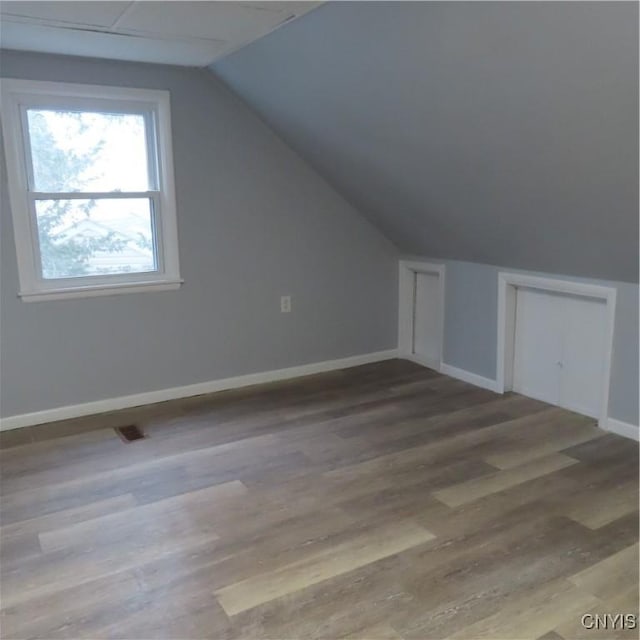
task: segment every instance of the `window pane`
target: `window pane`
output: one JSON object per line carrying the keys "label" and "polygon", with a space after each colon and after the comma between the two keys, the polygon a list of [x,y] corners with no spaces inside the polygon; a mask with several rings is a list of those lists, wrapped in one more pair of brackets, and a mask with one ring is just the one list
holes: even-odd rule
{"label": "window pane", "polygon": [[76,199],[70,200],[36,200],[36,212],[43,277],[47,279],[115,274],[150,272],[158,269],[154,246],[152,204],[150,199],[106,199],[96,200]]}
{"label": "window pane", "polygon": [[27,114],[33,169],[34,187],[36,191],[50,192],[97,191],[145,191],[153,187],[148,175],[147,147],[144,115],[135,114],[118,114],[32,109],[27,109]]}

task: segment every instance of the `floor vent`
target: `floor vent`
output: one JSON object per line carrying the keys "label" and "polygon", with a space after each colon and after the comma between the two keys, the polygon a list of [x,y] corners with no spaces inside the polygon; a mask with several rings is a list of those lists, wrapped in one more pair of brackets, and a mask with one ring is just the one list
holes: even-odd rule
{"label": "floor vent", "polygon": [[142,439],[146,437],[142,430],[138,426],[134,425],[127,425],[129,426],[116,427],[115,431],[120,437],[123,441],[127,443]]}

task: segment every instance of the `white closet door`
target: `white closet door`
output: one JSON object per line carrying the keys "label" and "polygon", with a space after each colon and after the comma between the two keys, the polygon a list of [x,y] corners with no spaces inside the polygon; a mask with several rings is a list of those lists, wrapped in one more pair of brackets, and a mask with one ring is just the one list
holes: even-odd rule
{"label": "white closet door", "polygon": [[438,366],[440,361],[440,320],[441,316],[439,286],[439,278],[438,274],[416,273],[415,286],[413,334],[413,353],[427,365]]}
{"label": "white closet door", "polygon": [[564,307],[563,367],[561,379],[561,406],[592,417],[599,417],[605,374],[605,337],[607,333],[607,322],[606,305],[603,300],[574,296],[567,296],[563,299]]}
{"label": "white closet door", "polygon": [[600,413],[605,373],[607,322],[606,305],[604,301],[581,296],[563,295],[533,289],[517,288],[513,391],[593,417],[598,417]]}
{"label": "white closet door", "polygon": [[560,404],[560,384],[562,349],[563,319],[562,300],[559,296],[533,289],[517,288],[515,341],[513,379],[513,390],[523,394],[556,405]]}

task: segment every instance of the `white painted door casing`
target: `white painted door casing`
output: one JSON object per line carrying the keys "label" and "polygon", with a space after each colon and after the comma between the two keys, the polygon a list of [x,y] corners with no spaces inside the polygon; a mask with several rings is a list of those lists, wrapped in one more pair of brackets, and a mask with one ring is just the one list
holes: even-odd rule
{"label": "white painted door casing", "polygon": [[[446,270],[445,265],[414,260],[399,260],[399,303],[398,326],[398,351],[399,357],[408,359],[439,371],[442,366],[445,302],[445,280]],[[416,295],[419,297],[418,303],[417,354],[415,345],[416,331]],[[428,308],[421,303],[427,299],[431,300]],[[425,353],[430,360],[423,358],[418,353]],[[418,279],[419,274],[427,277]]]}

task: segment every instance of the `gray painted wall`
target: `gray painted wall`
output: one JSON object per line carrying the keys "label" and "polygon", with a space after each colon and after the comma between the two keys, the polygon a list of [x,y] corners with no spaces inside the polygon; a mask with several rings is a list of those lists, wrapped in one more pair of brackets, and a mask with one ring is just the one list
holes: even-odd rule
{"label": "gray painted wall", "polygon": [[569,2],[331,2],[215,64],[214,70],[350,200],[406,252],[489,264],[629,282],[638,282],[638,6],[636,2]]}
{"label": "gray painted wall", "polygon": [[[500,271],[523,271],[519,270],[465,262],[406,256],[410,259],[441,262],[446,265],[445,332],[444,340],[443,359],[447,364],[496,380],[498,275]],[[639,425],[639,373],[638,362],[639,290],[637,284],[589,279],[538,272],[524,272],[534,275],[588,282],[616,287],[617,291],[616,323],[615,327],[610,388],[609,417],[635,425]]]}
{"label": "gray painted wall", "polygon": [[[393,348],[397,342],[397,253],[395,248],[262,123],[206,71],[2,51],[1,75],[8,77],[167,89],[171,91],[181,270],[185,283],[180,290],[93,298],[25,303],[17,299],[18,281],[11,218],[6,195],[6,176],[2,180],[1,243],[1,409],[4,416],[313,362]],[[281,294],[293,295],[293,313],[282,315],[278,309]]]}

